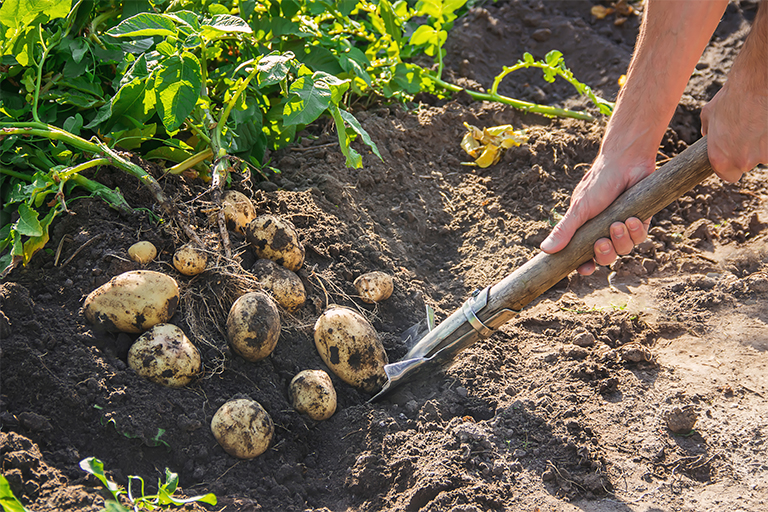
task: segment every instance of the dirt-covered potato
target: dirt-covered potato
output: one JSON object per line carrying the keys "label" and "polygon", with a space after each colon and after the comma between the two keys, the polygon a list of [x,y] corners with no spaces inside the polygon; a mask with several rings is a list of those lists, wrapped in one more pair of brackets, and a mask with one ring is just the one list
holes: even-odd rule
{"label": "dirt-covered potato", "polygon": [[114,277],[108,282],[90,293],[85,300],[83,312],[87,320],[101,330],[120,331],[128,333],[142,333],[157,324],[167,322],[174,314],[179,302],[179,289],[176,280],[165,274],[153,271],[140,270],[127,272]]}
{"label": "dirt-covered potato", "polygon": [[261,215],[251,222],[246,229],[246,237],[248,241],[254,248],[257,255],[261,258],[270,259],[292,271],[297,271],[303,263],[305,255],[305,250],[299,239],[298,233],[295,227],[290,221],[274,215]]}
{"label": "dirt-covered potato", "polygon": [[304,303],[306,299],[306,292],[303,284],[301,280],[295,273],[276,263],[271,260],[265,259],[259,259],[252,268],[252,272],[257,276],[264,289],[272,295],[277,303],[290,312],[294,312],[300,308]]}
{"label": "dirt-covered potato", "polygon": [[229,455],[242,459],[252,459],[265,452],[268,448],[274,433],[274,426],[271,418],[264,408],[256,401],[248,399],[235,399],[227,402],[218,409],[211,420],[211,430],[216,440]]}
{"label": "dirt-covered potato", "polygon": [[191,244],[185,244],[176,251],[173,257],[173,266],[181,273],[188,276],[192,276],[200,274],[206,269],[207,261],[207,255],[205,252]]}
{"label": "dirt-covered potato", "polygon": [[152,262],[157,255],[157,249],[150,241],[139,241],[128,248],[128,256],[134,261],[141,264]]}
{"label": "dirt-covered potato", "polygon": [[384,365],[388,363],[387,355],[372,325],[360,314],[348,308],[332,304],[317,320],[314,329],[314,341],[322,360],[336,375],[349,384],[368,392],[377,391],[386,380]]}
{"label": "dirt-covered potato", "polygon": [[326,420],[334,414],[337,404],[336,392],[331,380],[327,373],[321,370],[303,370],[293,378],[289,386],[290,399],[293,406],[299,413],[305,414],[311,418],[318,421]]}
{"label": "dirt-covered potato", "polygon": [[222,196],[222,205],[226,221],[227,228],[244,235],[246,226],[256,218],[256,212],[252,203],[248,197],[238,191],[232,190],[226,190]]}
{"label": "dirt-covered potato", "polygon": [[360,276],[353,283],[357,291],[359,296],[362,301],[371,304],[385,300],[391,296],[394,288],[393,278],[388,274],[378,271],[373,271]]}
{"label": "dirt-covered potato", "polygon": [[139,337],[130,348],[128,355],[128,364],[138,375],[158,384],[173,388],[185,386],[201,373],[201,358],[200,353],[180,328],[171,324],[164,323],[156,325]]}
{"label": "dirt-covered potato", "polygon": [[261,292],[252,292],[239,297],[232,306],[228,315],[226,326],[229,343],[233,351],[247,360],[255,362],[265,358],[270,355],[276,346],[280,333],[281,324],[278,310],[274,301],[268,296]]}

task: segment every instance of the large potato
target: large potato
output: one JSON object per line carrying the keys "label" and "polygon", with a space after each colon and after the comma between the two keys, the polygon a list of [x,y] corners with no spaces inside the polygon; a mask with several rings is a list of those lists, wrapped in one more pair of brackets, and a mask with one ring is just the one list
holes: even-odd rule
{"label": "large potato", "polygon": [[262,292],[250,292],[237,299],[230,309],[226,324],[228,338],[231,348],[244,359],[255,362],[265,358],[270,355],[276,346],[280,333],[281,324],[278,310],[274,301]]}
{"label": "large potato", "polygon": [[305,414],[314,420],[321,421],[328,419],[334,414],[337,404],[337,398],[335,389],[331,380],[327,373],[321,370],[303,370],[293,378],[289,386],[289,393],[292,406],[300,413]]}
{"label": "large potato", "polygon": [[105,284],[90,293],[86,298],[83,311],[86,319],[100,329],[111,331],[120,331],[128,333],[142,333],[158,323],[168,322],[175,312],[179,301],[179,290],[177,282],[170,276],[154,271],[139,270],[126,272],[115,277]]}
{"label": "large potato", "polygon": [[300,308],[304,303],[306,299],[306,292],[303,284],[301,280],[295,273],[276,263],[271,260],[265,259],[261,259],[252,267],[252,271],[258,278],[265,290],[269,292],[273,296],[277,303],[290,312],[294,312]]}
{"label": "large potato", "polygon": [[249,224],[246,230],[246,237],[248,241],[254,248],[257,255],[261,258],[270,259],[292,271],[297,271],[303,263],[305,255],[305,250],[299,239],[298,233],[295,227],[290,221],[274,215],[263,215],[258,217]]}
{"label": "large potato", "polygon": [[364,302],[371,304],[384,300],[390,297],[393,291],[394,286],[392,277],[388,274],[378,271],[373,271],[360,276],[353,283],[361,300]]}
{"label": "large potato", "polygon": [[182,387],[190,383],[201,371],[201,357],[199,351],[186,336],[182,330],[175,325],[163,323],[156,325],[139,337],[130,348],[128,355],[128,364],[139,375],[153,382],[172,388]]}
{"label": "large potato", "polygon": [[211,422],[211,430],[216,440],[228,454],[241,459],[252,459],[265,452],[269,446],[274,432],[274,425],[269,415],[258,402],[248,399],[231,400],[220,407],[214,415]]}
{"label": "large potato", "polygon": [[317,320],[314,330],[314,341],[322,360],[336,375],[349,384],[368,392],[377,391],[386,380],[384,367],[388,362],[386,353],[373,327],[363,316],[346,307],[331,305]]}
{"label": "large potato", "polygon": [[222,196],[222,205],[226,221],[227,228],[243,235],[247,225],[256,218],[256,212],[252,203],[248,197],[238,191],[232,190],[226,190]]}

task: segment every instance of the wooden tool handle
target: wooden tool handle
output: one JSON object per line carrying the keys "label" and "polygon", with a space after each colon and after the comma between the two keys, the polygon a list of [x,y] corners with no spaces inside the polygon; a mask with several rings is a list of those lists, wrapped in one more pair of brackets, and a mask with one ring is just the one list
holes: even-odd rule
{"label": "wooden tool handle", "polygon": [[[610,225],[617,220],[623,221],[632,216],[643,220],[650,218],[714,172],[707,157],[707,140],[703,137],[680,154],[618,197],[606,210],[579,228],[566,248],[554,254],[540,253],[523,266],[492,287],[489,292],[488,306],[484,312],[483,319],[490,318],[493,313],[505,308],[518,311],[594,256],[594,243],[600,238],[609,236]],[[495,328],[500,327],[491,323],[488,327]]]}

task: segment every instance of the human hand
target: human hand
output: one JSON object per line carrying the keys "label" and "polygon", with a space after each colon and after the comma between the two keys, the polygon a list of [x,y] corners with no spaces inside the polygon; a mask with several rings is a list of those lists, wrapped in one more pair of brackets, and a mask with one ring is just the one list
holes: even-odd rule
{"label": "human hand", "polygon": [[735,182],[745,173],[760,163],[768,163],[768,90],[753,90],[738,76],[729,78],[725,85],[703,109],[701,114],[702,134],[708,136],[708,156],[715,173],[724,181]]}
{"label": "human hand", "polygon": [[[572,195],[570,207],[564,216],[540,246],[543,251],[551,254],[562,250],[570,241],[576,230],[588,220],[596,216],[604,210],[623,192],[654,171],[655,165],[653,155],[649,158],[639,159],[641,163],[630,163],[621,155],[615,159],[601,154],[575,189]],[[650,219],[643,222],[639,219],[632,217],[623,222],[614,222],[610,228],[610,238],[601,238],[594,243],[595,256],[593,260],[583,264],[577,269],[581,275],[589,275],[593,273],[597,265],[610,265],[620,255],[629,254],[635,245],[645,240]]]}

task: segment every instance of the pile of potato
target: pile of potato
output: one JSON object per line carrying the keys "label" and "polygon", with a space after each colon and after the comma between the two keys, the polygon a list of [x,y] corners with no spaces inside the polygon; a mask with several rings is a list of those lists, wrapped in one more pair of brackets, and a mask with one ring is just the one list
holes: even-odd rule
{"label": "pile of potato", "polygon": [[[243,235],[260,259],[252,269],[263,289],[244,294],[233,303],[226,321],[227,341],[233,353],[251,362],[257,362],[269,356],[277,346],[281,329],[279,306],[289,313],[295,313],[305,303],[307,295],[302,280],[296,273],[304,263],[305,251],[295,227],[289,220],[273,215],[258,215],[249,199],[241,193],[229,190],[223,194],[223,209],[228,229]],[[140,334],[129,351],[128,364],[138,375],[158,384],[172,388],[181,388],[199,378],[203,371],[200,352],[180,328],[170,323],[180,302],[179,286],[175,278],[163,273],[147,270],[138,270],[120,274],[88,295],[83,310],[85,318],[99,329]],[[386,381],[384,366],[389,361],[374,327],[361,314],[347,307],[329,305],[314,325],[314,342],[322,361],[344,382],[369,393],[378,390]],[[257,401],[239,398],[227,402],[214,414],[210,429],[221,447],[232,456],[245,459],[256,457],[268,449],[274,430],[270,416]],[[291,380],[287,391],[288,397],[296,411],[316,421],[326,420],[336,412],[337,398],[333,382],[324,370],[308,369],[300,372]],[[393,292],[392,277],[382,272],[372,272],[356,278],[354,285],[362,302],[372,304],[387,299]],[[179,248],[172,257],[173,266],[181,275],[194,276],[206,271],[207,253],[190,243]],[[144,266],[158,257],[154,244],[142,240],[128,249],[129,257]]]}

